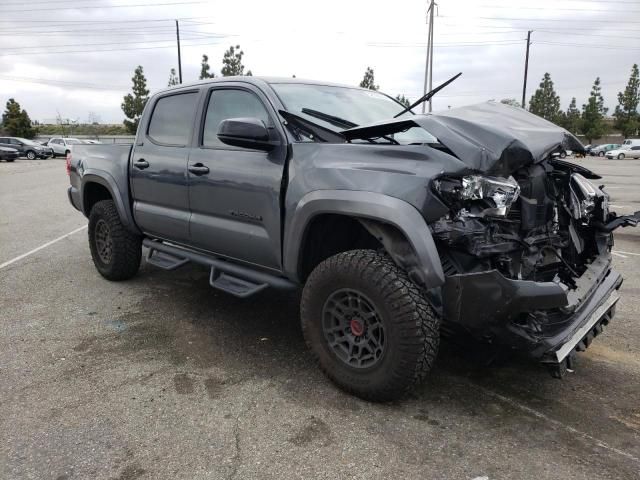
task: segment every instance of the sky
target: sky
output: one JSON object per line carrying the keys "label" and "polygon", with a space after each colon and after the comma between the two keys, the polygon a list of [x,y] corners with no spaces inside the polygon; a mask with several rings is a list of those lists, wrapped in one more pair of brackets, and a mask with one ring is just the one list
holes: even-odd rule
{"label": "sky", "polygon": [[[34,120],[52,122],[58,115],[85,123],[90,117],[104,123],[120,123],[124,117],[120,107],[122,97],[130,91],[134,68],[142,64],[151,92],[166,87],[171,68],[178,68],[174,18],[179,20],[181,30],[183,82],[198,80],[202,54],[207,54],[213,71],[218,75],[224,51],[231,45],[240,45],[244,53],[243,64],[256,75],[295,77],[358,85],[367,67],[373,67],[380,90],[392,95],[402,94],[415,101],[423,92],[427,32],[426,15],[428,0],[365,1],[325,0],[317,2],[278,0],[191,1],[187,0],[0,0],[0,101],[3,106],[9,98],[15,98]],[[506,98],[521,99],[527,31],[532,29],[527,102],[546,71],[550,73],[564,109],[575,96],[579,106],[585,103],[595,78],[600,76],[605,104],[613,113],[619,92],[626,85],[633,63],[640,63],[640,0],[439,0],[434,25],[434,86],[461,71],[463,75],[433,99],[434,110]]]}

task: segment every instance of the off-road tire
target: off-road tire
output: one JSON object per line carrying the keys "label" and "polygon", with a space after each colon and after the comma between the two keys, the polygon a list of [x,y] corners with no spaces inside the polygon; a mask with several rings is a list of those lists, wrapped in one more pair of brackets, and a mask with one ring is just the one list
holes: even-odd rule
{"label": "off-road tire", "polygon": [[[125,228],[121,221],[113,200],[103,200],[96,203],[91,210],[89,217],[88,235],[91,253],[94,264],[99,273],[108,280],[118,281],[132,278],[137,272],[140,266],[142,250],[141,237],[134,234]],[[106,262],[101,259],[96,242],[96,225],[103,220],[108,228],[112,244],[110,261]]]}
{"label": "off-road tire", "polygon": [[34,151],[30,150],[26,152],[26,155],[27,159],[31,160],[35,160],[37,157],[36,153]]}
{"label": "off-road tire", "polygon": [[[440,336],[440,318],[415,284],[410,281],[406,273],[386,255],[372,250],[352,250],[335,255],[320,263],[310,275],[303,290],[301,302],[301,321],[304,338],[324,373],[342,389],[366,400],[384,402],[402,398],[416,385],[423,380],[432,367],[437,355]],[[371,300],[384,326],[385,348],[379,361],[369,368],[355,368],[342,361],[329,345],[323,326],[323,311],[326,300],[341,289],[356,290]]]}

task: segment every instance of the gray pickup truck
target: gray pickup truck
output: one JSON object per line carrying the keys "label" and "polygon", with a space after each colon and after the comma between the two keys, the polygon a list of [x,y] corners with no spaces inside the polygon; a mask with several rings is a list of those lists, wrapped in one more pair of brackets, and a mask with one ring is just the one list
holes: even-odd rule
{"label": "gray pickup truck", "polygon": [[581,143],[565,130],[523,110],[492,102],[420,116],[380,92],[294,79],[228,77],[162,90],[148,99],[133,146],[79,145],[66,160],[71,183],[68,193],[71,204],[89,218],[89,246],[97,270],[108,280],[126,280],[138,272],[144,245],[147,262],[170,271],[190,262],[210,268],[210,286],[244,298],[268,288],[302,289],[301,318],[303,335],[323,371],[341,388],[368,400],[385,401],[401,397],[426,375],[435,361],[441,334],[459,335],[520,353],[547,365],[557,377],[572,367],[575,351],[582,351],[613,317],[622,278],[611,266],[612,231],[619,226],[636,225],[638,216],[619,217],[609,211],[607,194],[588,180],[600,178],[590,170],[556,158],[559,151],[583,151]]}

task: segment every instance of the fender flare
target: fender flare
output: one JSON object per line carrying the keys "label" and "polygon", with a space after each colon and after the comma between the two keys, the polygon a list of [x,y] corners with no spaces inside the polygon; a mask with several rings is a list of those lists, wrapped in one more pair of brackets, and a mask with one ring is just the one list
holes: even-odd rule
{"label": "fender flare", "polygon": [[374,192],[339,190],[317,190],[304,195],[298,203],[294,211],[288,215],[284,238],[283,253],[283,264],[285,273],[290,277],[300,281],[298,269],[302,246],[307,229],[314,217],[321,214],[329,213],[345,215],[367,220],[372,220],[391,225],[396,228],[405,236],[413,250],[417,262],[415,266],[425,287],[429,289],[441,286],[445,279],[440,258],[430,231],[423,217],[417,209],[401,199]]}
{"label": "fender flare", "polygon": [[[140,233],[133,219],[130,206],[125,204],[122,193],[112,175],[107,172],[100,170],[85,170],[81,180],[81,210],[87,218],[90,213],[86,209],[84,204],[85,196],[85,188],[87,184],[92,183],[100,184],[108,190],[114,202],[121,221],[125,227],[134,232]],[[128,191],[127,196],[128,199]]]}

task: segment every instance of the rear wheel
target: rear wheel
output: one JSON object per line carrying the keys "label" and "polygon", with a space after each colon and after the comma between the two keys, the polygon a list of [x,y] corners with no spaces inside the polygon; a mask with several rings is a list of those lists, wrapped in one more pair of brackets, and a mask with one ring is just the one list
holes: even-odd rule
{"label": "rear wheel", "polygon": [[89,225],[88,232],[90,248],[94,264],[101,275],[107,279],[116,281],[129,279],[137,273],[141,259],[141,238],[128,230],[123,226],[113,200],[104,200],[94,204],[89,217]]}
{"label": "rear wheel", "polygon": [[617,159],[621,160],[625,158],[625,154],[621,153],[617,156]]}
{"label": "rear wheel", "polygon": [[560,158],[562,159],[566,158],[567,155],[565,151],[562,151],[560,154]]}
{"label": "rear wheel", "polygon": [[27,159],[31,160],[35,160],[36,158],[36,153],[33,151],[30,150],[26,152],[26,155]]}
{"label": "rear wheel", "polygon": [[322,262],[311,274],[304,287],[301,305],[302,330],[306,341],[326,375],[341,388],[362,398],[373,401],[388,401],[400,398],[425,377],[433,365],[438,350],[440,319],[415,284],[410,281],[406,273],[387,256],[372,250],[356,250],[338,254]]}

